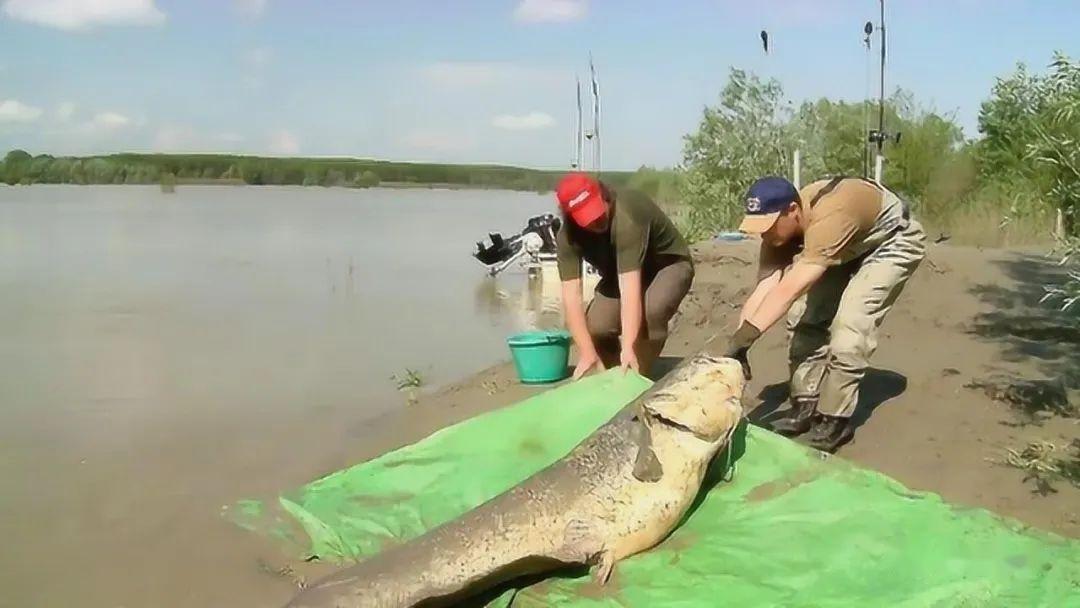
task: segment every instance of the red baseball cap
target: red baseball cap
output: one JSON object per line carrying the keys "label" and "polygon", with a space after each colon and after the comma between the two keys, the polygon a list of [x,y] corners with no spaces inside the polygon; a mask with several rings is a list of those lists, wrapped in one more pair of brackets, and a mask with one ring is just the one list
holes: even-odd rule
{"label": "red baseball cap", "polygon": [[556,196],[561,210],[569,216],[572,221],[580,227],[588,226],[606,213],[606,206],[602,198],[600,185],[598,181],[584,173],[575,172],[568,174],[561,179],[556,188]]}

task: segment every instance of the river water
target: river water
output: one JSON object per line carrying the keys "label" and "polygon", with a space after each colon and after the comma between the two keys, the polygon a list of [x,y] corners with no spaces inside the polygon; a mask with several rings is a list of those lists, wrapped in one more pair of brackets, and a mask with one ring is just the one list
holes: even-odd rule
{"label": "river water", "polygon": [[508,357],[505,336],[537,324],[537,307],[552,305],[531,293],[520,269],[490,280],[469,253],[488,230],[518,231],[528,216],[555,208],[550,196],[494,191],[191,186],[166,195],[156,187],[120,186],[0,187],[0,540],[0,606],[215,606],[232,598],[223,569],[250,559],[246,533],[222,520],[220,508],[242,497],[272,495],[318,476],[349,436],[343,431],[388,410],[407,406],[391,376],[415,368],[434,387]]}

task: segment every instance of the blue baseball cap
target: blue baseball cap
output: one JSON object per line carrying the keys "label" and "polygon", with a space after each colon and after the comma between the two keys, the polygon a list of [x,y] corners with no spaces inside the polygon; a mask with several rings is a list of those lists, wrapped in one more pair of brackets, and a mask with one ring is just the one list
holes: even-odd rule
{"label": "blue baseball cap", "polygon": [[770,176],[758,179],[749,188],[745,203],[745,216],[739,227],[739,231],[754,234],[760,234],[769,230],[779,216],[790,204],[798,199],[799,195],[797,190],[791,182],[781,177]]}

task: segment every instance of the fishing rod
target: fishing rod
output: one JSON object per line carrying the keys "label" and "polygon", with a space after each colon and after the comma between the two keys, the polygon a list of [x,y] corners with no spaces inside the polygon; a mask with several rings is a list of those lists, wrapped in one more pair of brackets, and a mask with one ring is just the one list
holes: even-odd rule
{"label": "fishing rod", "polygon": [[589,54],[589,64],[591,83],[591,90],[593,98],[593,129],[585,131],[585,137],[592,143],[592,154],[593,172],[599,175],[601,171],[600,115],[600,95],[598,81],[591,51]]}
{"label": "fishing rod", "polygon": [[870,131],[870,109],[871,65],[871,41],[874,28],[872,21],[866,21],[863,29],[864,37],[863,42],[865,49],[865,79],[863,111],[863,132],[864,136],[863,147],[863,166],[862,175],[864,178],[869,176],[869,160],[870,148],[868,139]]}
{"label": "fishing rod", "polygon": [[580,78],[575,75],[576,101],[576,113],[572,112],[571,122],[572,128],[572,157],[571,168],[575,170],[581,169],[583,161],[583,137],[582,130],[583,126],[582,115],[581,92]]}
{"label": "fishing rod", "polygon": [[[879,30],[880,38],[880,80],[879,97],[878,128],[869,132],[868,137],[868,142],[876,144],[877,153],[875,161],[875,180],[880,183],[883,175],[884,153],[884,142],[891,140],[898,144],[902,135],[898,132],[894,134],[885,131],[885,83],[886,49],[885,0],[879,0],[880,12]],[[872,25],[868,21],[867,25],[871,26],[868,36],[872,33]]]}

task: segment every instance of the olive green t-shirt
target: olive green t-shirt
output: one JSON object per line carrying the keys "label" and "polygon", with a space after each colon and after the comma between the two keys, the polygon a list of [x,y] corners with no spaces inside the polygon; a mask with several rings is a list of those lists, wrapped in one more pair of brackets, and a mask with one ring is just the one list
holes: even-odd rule
{"label": "olive green t-shirt", "polygon": [[649,280],[658,270],[676,258],[690,259],[689,247],[673,223],[647,195],[635,190],[621,190],[613,193],[613,215],[608,232],[593,233],[574,226],[570,220],[564,220],[557,236],[557,257],[559,273],[562,280],[581,278],[581,264],[582,258],[598,270],[602,280],[614,281],[619,273],[641,270],[645,280]]}
{"label": "olive green t-shirt", "polygon": [[806,225],[803,237],[780,247],[774,247],[762,243],[759,261],[759,277],[764,277],[791,264],[796,257],[808,263],[824,266],[833,266],[850,261],[862,240],[871,234],[882,208],[883,191],[874,185],[858,178],[849,178],[839,182],[834,189],[823,196],[811,207],[810,203],[831,180],[819,180],[800,189],[800,199]]}

